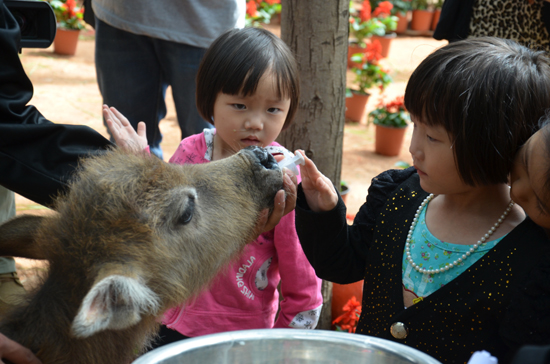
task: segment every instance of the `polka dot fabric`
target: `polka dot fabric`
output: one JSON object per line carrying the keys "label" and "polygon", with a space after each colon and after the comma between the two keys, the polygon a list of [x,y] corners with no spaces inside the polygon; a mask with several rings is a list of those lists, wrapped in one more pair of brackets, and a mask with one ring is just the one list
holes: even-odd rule
{"label": "polka dot fabric", "polygon": [[[475,263],[452,281],[409,308],[404,309],[402,281],[402,263],[405,240],[416,209],[428,194],[420,189],[418,176],[414,174],[386,198],[386,203],[378,215],[366,265],[362,315],[358,324],[357,333],[384,338],[414,347],[445,363],[466,363],[474,351],[485,350],[502,360],[511,354],[499,331],[507,329],[501,326],[502,318],[507,315],[507,308],[513,298],[513,294],[524,281],[531,268],[541,257],[541,252],[548,251],[548,243],[543,231],[528,219],[524,221]],[[398,339],[391,334],[392,325],[401,329],[395,336],[406,336]]]}

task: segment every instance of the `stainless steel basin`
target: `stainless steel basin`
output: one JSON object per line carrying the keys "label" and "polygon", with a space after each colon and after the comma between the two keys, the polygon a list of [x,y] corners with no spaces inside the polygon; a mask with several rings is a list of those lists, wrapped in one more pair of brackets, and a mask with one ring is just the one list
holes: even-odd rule
{"label": "stainless steel basin", "polygon": [[440,362],[413,348],[390,341],[368,336],[331,331],[317,330],[275,329],[260,329],[229,332],[204,336],[177,342],[155,349],[135,360],[133,364],[270,364],[304,364],[308,363],[339,364],[403,364],[407,363],[430,364],[441,364]]}

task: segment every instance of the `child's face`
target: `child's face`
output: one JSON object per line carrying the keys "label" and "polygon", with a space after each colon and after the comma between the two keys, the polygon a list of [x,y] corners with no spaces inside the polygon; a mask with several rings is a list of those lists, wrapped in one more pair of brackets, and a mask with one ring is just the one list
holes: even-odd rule
{"label": "child's face", "polygon": [[414,167],[417,169],[422,189],[429,193],[440,194],[460,193],[469,188],[461,179],[459,175],[455,160],[451,141],[447,132],[442,126],[429,126],[421,122],[416,121],[413,116],[413,122],[414,128],[409,149],[413,160]]}
{"label": "child's face", "polygon": [[511,189],[510,193],[512,200],[519,204],[530,218],[537,224],[547,229],[550,229],[550,202],[548,199],[549,191],[546,191],[545,185],[546,179],[545,175],[548,168],[547,146],[544,145],[543,131],[539,129],[525,144],[518,153],[510,177],[510,183]]}
{"label": "child's face", "polygon": [[248,146],[257,146],[264,147],[270,145],[277,137],[283,128],[290,106],[290,99],[278,99],[276,79],[271,72],[265,72],[259,82],[255,94],[247,96],[219,93],[214,104],[214,118],[216,130],[215,145],[214,149],[222,152],[222,157],[226,157]]}

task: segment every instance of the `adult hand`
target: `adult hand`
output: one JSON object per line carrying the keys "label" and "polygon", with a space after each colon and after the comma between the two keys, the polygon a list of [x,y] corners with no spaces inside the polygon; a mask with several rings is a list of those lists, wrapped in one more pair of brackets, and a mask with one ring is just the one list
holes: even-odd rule
{"label": "adult hand", "polygon": [[140,152],[144,150],[147,146],[146,127],[144,122],[138,122],[137,133],[136,132],[126,117],[117,110],[116,108],[103,105],[103,115],[107,125],[117,145],[126,150]]}
{"label": "adult hand", "polygon": [[30,350],[11,340],[4,335],[0,334],[0,363],[4,364],[5,363],[4,359],[9,361],[14,364],[43,364]]}
{"label": "adult hand", "polygon": [[308,158],[302,150],[299,150],[298,152],[302,154],[305,161],[305,165],[301,167],[302,187],[308,204],[312,211],[317,212],[332,210],[338,203],[338,195],[330,179],[323,175],[318,169],[312,160]]}

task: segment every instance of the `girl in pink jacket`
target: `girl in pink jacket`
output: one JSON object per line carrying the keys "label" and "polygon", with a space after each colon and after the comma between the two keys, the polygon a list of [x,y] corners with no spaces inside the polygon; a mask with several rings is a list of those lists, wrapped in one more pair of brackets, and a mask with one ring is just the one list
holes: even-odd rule
{"label": "girl in pink jacket", "polygon": [[[184,139],[171,159],[171,163],[206,163],[228,157],[248,146],[264,147],[273,154],[288,154],[288,151],[275,142],[280,132],[289,126],[293,119],[298,105],[299,87],[297,67],[292,53],[283,41],[268,31],[255,28],[232,29],[218,38],[206,52],[197,74],[197,107],[203,118],[216,127]],[[303,252],[295,230],[293,210],[281,219],[274,229],[263,233],[246,247],[241,256],[233,263],[221,271],[208,289],[189,302],[185,302],[165,313],[159,340],[155,343],[155,347],[185,338],[228,331],[261,328],[289,328],[312,329],[316,327],[322,306],[321,283]],[[105,118],[111,131],[113,120],[125,118],[115,110],[104,107]],[[138,143],[143,144],[144,126],[140,125],[134,137]],[[283,300],[279,300],[278,284]]]}

